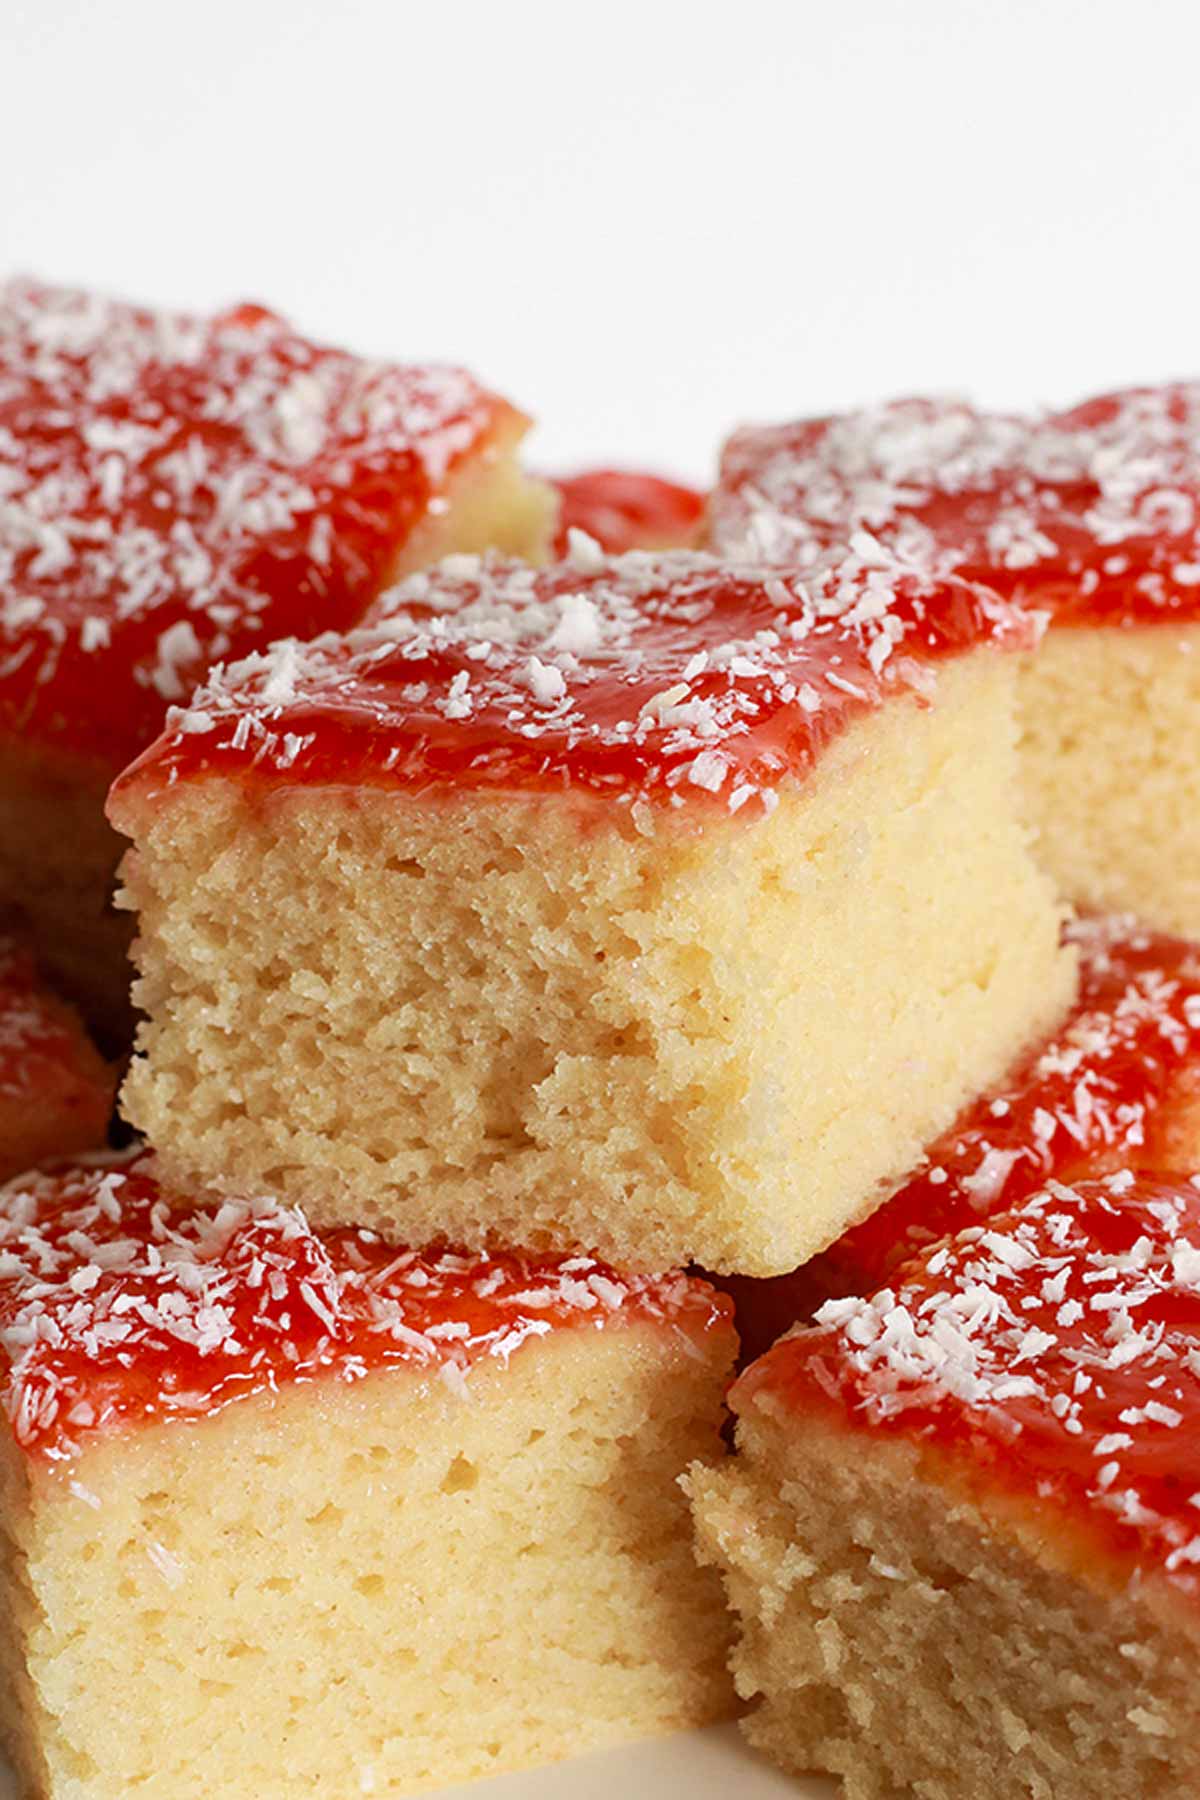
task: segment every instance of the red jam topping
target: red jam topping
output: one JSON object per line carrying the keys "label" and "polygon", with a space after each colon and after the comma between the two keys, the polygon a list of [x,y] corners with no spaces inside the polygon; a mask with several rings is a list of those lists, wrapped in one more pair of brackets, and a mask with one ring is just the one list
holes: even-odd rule
{"label": "red jam topping", "polygon": [[[978,1098],[930,1149],[923,1165],[897,1193],[827,1251],[791,1275],[759,1281],[746,1278],[720,1282],[735,1296],[743,1346],[755,1355],[830,1296],[868,1293],[892,1277],[896,1267],[931,1244],[1025,1198],[1052,1177],[1067,1181],[1120,1168],[1164,1169],[1191,1165],[1181,1126],[1200,1140],[1200,1108],[1193,1123],[1186,1115],[1200,1097],[1200,945],[1146,932],[1127,916],[1077,922],[1067,934],[1080,948],[1080,991],[1062,1031],[1022,1062],[1004,1084]],[[1193,1159],[1200,1167],[1200,1141]]]}
{"label": "red jam topping", "polygon": [[472,1369],[486,1362],[506,1363],[526,1342],[560,1329],[599,1330],[643,1320],[661,1321],[696,1341],[712,1331],[729,1332],[728,1305],[701,1282],[676,1274],[657,1277],[622,1276],[588,1258],[485,1257],[398,1249],[366,1231],[314,1232],[300,1212],[265,1201],[231,1202],[190,1212],[173,1211],[155,1178],[150,1156],[96,1158],[68,1170],[23,1179],[0,1191],[0,1348],[4,1352],[3,1403],[18,1443],[29,1453],[56,1460],[72,1458],[89,1435],[165,1420],[206,1415],[241,1397],[324,1376],[353,1382],[376,1370],[401,1365],[468,1393]]}
{"label": "red jam topping", "polygon": [[46,1112],[48,1131],[66,1116],[97,1145],[104,1142],[112,1106],[114,1081],[71,1011],[44,987],[30,951],[15,938],[0,933],[0,1136],[3,1115],[13,1116],[25,1127],[32,1109]]}
{"label": "red jam topping", "polygon": [[722,553],[800,567],[824,545],[864,532],[922,568],[988,582],[1006,598],[1044,610],[1059,624],[1192,621],[1200,612],[1200,382],[1132,390],[1098,398],[1069,411],[1026,418],[979,413],[962,402],[910,399],[838,417],[740,431],[725,446],[719,485],[710,503],[712,544]]}
{"label": "red jam topping", "polygon": [[705,506],[704,494],[652,474],[603,469],[553,479],[561,502],[557,555],[567,555],[571,530],[582,530],[610,554],[621,554],[631,550],[688,547],[696,543]]}
{"label": "red jam topping", "polygon": [[381,596],[358,631],[304,645],[285,643],[217,675],[114,789],[109,814],[120,828],[126,795],[159,793],[175,781],[245,774],[279,785],[374,783],[412,788],[581,789],[626,799],[704,800],[735,812],[756,797],[770,811],[784,777],[805,773],[844,724],[898,692],[927,693],[937,661],[987,642],[1029,645],[1029,622],[985,590],[954,581],[934,584],[900,571],[891,559],[842,556],[800,577],[729,566],[685,552],[606,559],[591,540],[576,538],[571,559],[542,571],[498,558],[452,557]]}
{"label": "red jam topping", "polygon": [[829,1301],[812,1327],[780,1343],[741,1377],[731,1395],[737,1412],[767,1395],[804,1414],[835,1417],[854,1431],[914,1440],[942,1456],[978,1492],[1012,1495],[1052,1526],[1086,1530],[1085,1543],[1120,1562],[1118,1572],[1159,1573],[1200,1597],[1200,1192],[1191,1184],[1174,1185],[1124,1173],[1069,1188],[1056,1183],[984,1225],[977,1225],[904,1267],[895,1286],[867,1297]]}
{"label": "red jam topping", "polygon": [[184,699],[213,661],[242,655],[283,635],[307,636],[352,624],[391,574],[398,550],[456,464],[494,427],[502,405],[455,368],[397,368],[314,345],[264,309],[244,305],[214,320],[155,312],[19,280],[0,288],[0,727],[120,766],[155,737],[170,702]]}

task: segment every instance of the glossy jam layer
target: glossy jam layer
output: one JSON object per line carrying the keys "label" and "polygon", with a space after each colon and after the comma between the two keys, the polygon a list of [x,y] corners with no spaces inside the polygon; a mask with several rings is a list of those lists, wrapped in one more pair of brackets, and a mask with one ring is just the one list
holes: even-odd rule
{"label": "glossy jam layer", "polygon": [[242,306],[214,320],[154,312],[19,280],[0,292],[0,728],[120,767],[154,738],[170,703],[184,699],[214,661],[243,655],[284,635],[308,636],[355,622],[394,568],[395,555],[457,463],[495,427],[503,407],[458,369],[385,366],[312,344],[260,307]]}
{"label": "glossy jam layer", "polygon": [[735,1298],[744,1351],[757,1355],[829,1297],[869,1293],[891,1278],[899,1265],[931,1244],[1025,1198],[1051,1177],[1067,1181],[1126,1167],[1148,1170],[1200,1166],[1200,945],[1146,932],[1127,917],[1079,921],[1067,933],[1080,950],[1080,990],[1075,1006],[1059,1033],[1022,1062],[1003,1084],[981,1096],[929,1150],[926,1162],[894,1196],[828,1250],[791,1275],[760,1281],[736,1278],[720,1282]]}
{"label": "glossy jam layer", "polygon": [[97,1145],[104,1141],[113,1099],[113,1078],[70,1009],[44,987],[30,950],[16,937],[0,932],[0,1136],[5,1116],[24,1120],[30,1110],[49,1109],[59,1115],[65,1107],[85,1131],[90,1122]]}
{"label": "glossy jam layer", "polygon": [[375,783],[414,789],[584,790],[624,799],[701,800],[735,811],[754,798],[769,808],[784,777],[805,774],[846,723],[898,692],[928,693],[936,662],[986,643],[1028,644],[1028,621],[985,591],[952,581],[933,585],[905,575],[888,559],[841,557],[801,579],[735,568],[684,552],[609,558],[581,537],[569,561],[539,571],[507,560],[454,557],[383,595],[357,632],[303,646],[286,642],[217,676],[112,790],[110,818],[134,824],[137,802],[182,781],[234,775],[285,786]]}
{"label": "glossy jam layer", "polygon": [[582,530],[611,555],[639,549],[687,548],[696,544],[705,507],[705,497],[701,492],[651,474],[601,468],[552,480],[562,503],[556,554],[567,555],[571,530]]}
{"label": "glossy jam layer", "polygon": [[739,1413],[767,1396],[803,1417],[832,1418],[857,1434],[914,1441],[941,1455],[979,1498],[1010,1498],[1034,1512],[1053,1534],[1081,1532],[1097,1576],[1096,1549],[1116,1560],[1119,1580],[1133,1569],[1160,1574],[1200,1597],[1200,1193],[1193,1184],[1175,1185],[1123,1173],[1069,1188],[1056,1184],[906,1265],[896,1285],[867,1298],[827,1302],[816,1324],[779,1344],[735,1383],[731,1400]]}
{"label": "glossy jam layer", "polygon": [[300,1213],[265,1201],[173,1212],[154,1176],[152,1159],[144,1153],[83,1163],[66,1171],[25,1179],[0,1190],[0,1349],[4,1356],[3,1403],[18,1442],[29,1453],[56,1460],[73,1457],[91,1434],[209,1413],[241,1397],[324,1376],[353,1382],[382,1367],[403,1366],[468,1392],[472,1368],[484,1362],[506,1363],[526,1342],[557,1330],[603,1330],[631,1320],[655,1320],[696,1340],[713,1331],[729,1333],[728,1305],[702,1283],[683,1276],[624,1277],[587,1258],[482,1257],[405,1251],[363,1231],[314,1232]]}
{"label": "glossy jam layer", "polygon": [[727,444],[710,510],[713,548],[797,567],[829,543],[866,532],[921,568],[986,581],[1005,597],[1050,613],[1057,624],[1192,622],[1200,617],[1200,382],[1105,395],[1069,411],[1028,418],[980,413],[961,402],[912,399],[837,417],[740,431]]}

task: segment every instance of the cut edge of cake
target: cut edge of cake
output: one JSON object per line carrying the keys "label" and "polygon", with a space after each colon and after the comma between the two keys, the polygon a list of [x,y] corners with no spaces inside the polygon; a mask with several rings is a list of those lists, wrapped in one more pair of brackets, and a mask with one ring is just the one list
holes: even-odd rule
{"label": "cut edge of cake", "polygon": [[1074,994],[1075,954],[1059,947],[1060,907],[1028,855],[1012,782],[1014,658],[987,648],[942,669],[932,700],[898,697],[839,736],[806,781],[782,787],[773,810],[707,814],[700,829],[688,809],[616,808],[593,796],[258,789],[234,779],[122,790],[118,819],[137,842],[125,860],[123,905],[139,912],[137,1001],[149,1016],[123,1094],[126,1116],[153,1141],[176,1184],[247,1182],[305,1206],[319,1222],[360,1221],[409,1239],[593,1250],[622,1268],[668,1268],[693,1259],[714,1270],[780,1273],[830,1242],[902,1177],[964,1102],[1056,1023]]}
{"label": "cut edge of cake", "polygon": [[1049,632],[1023,666],[1018,692],[1021,784],[1038,856],[1067,898],[1091,911],[1131,911],[1158,929],[1200,939],[1200,766],[1194,723],[1200,709],[1200,625],[1166,618],[1152,624],[1123,623],[1070,624]]}
{"label": "cut edge of cake", "polygon": [[32,1467],[8,1441],[1,1456],[8,1698],[0,1728],[33,1790],[61,1800],[121,1800],[142,1785],[164,1800],[191,1800],[197,1791],[405,1793],[551,1761],[647,1735],[710,1723],[733,1711],[722,1599],[693,1566],[677,1474],[696,1454],[715,1456],[724,1372],[652,1326],[635,1324],[582,1341],[526,1344],[508,1366],[473,1375],[470,1400],[400,1370],[251,1397],[195,1424],[156,1424],[89,1446],[68,1468]]}
{"label": "cut edge of cake", "polygon": [[739,1632],[731,1664],[747,1712],[741,1726],[749,1742],[793,1775],[827,1773],[843,1778],[846,1800],[895,1800],[915,1790],[935,1800],[986,1793],[998,1800],[1091,1800],[1097,1791],[1187,1800],[1200,1778],[1194,1672],[1200,1645],[1200,1623],[1156,1591],[1094,1581],[1057,1551],[1044,1522],[1014,1506],[1000,1513],[910,1443],[872,1442],[831,1422],[777,1420],[760,1404],[738,1419],[738,1454],[725,1469],[694,1469],[688,1477],[701,1564],[720,1570]]}

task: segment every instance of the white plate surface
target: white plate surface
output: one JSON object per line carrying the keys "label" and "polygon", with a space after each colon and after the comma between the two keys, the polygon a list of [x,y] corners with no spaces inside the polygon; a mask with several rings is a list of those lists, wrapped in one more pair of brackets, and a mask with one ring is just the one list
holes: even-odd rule
{"label": "white plate surface", "polygon": [[734,1800],[838,1800],[838,1785],[816,1779],[794,1780],[777,1771],[747,1748],[735,1726],[723,1726],[633,1744],[536,1771],[498,1777],[446,1791],[445,1800],[615,1800]]}
{"label": "white plate surface", "polygon": [[[837,1800],[837,1786],[818,1780],[793,1781],[776,1771],[746,1748],[734,1726],[724,1726],[640,1743],[531,1772],[502,1776],[441,1792],[444,1800],[613,1800],[616,1794],[623,1800]],[[0,1800],[17,1800],[16,1786],[0,1762]],[[229,1795],[225,1800],[251,1800]]]}

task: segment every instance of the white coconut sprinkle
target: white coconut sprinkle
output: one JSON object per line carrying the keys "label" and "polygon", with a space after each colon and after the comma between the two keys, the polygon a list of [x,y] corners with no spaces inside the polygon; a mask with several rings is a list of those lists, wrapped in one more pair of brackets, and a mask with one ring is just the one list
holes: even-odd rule
{"label": "white coconut sprinkle", "polygon": [[718,486],[709,503],[711,540],[720,553],[795,566],[814,560],[831,542],[850,538],[866,556],[873,545],[933,574],[961,571],[998,580],[1006,594],[1033,590],[1039,574],[1066,575],[1084,595],[1096,593],[1102,582],[1132,581],[1131,594],[1151,610],[1193,606],[1200,580],[1200,383],[1181,383],[1109,396],[1069,412],[1021,416],[984,414],[959,399],[907,399],[836,417],[740,431],[726,444]]}
{"label": "white coconut sprinkle", "polygon": [[[151,1156],[135,1153],[87,1159],[74,1168],[22,1180],[0,1191],[0,1347],[6,1362],[0,1398],[19,1443],[59,1459],[74,1457],[87,1433],[127,1428],[141,1415],[124,1411],[123,1372],[189,1369],[189,1386],[167,1378],[154,1394],[153,1417],[193,1416],[283,1380],[361,1379],[372,1362],[401,1362],[468,1397],[470,1368],[482,1359],[507,1363],[524,1345],[558,1328],[593,1329],[649,1317],[701,1336],[724,1315],[710,1288],[681,1276],[621,1276],[590,1259],[493,1258],[389,1249],[368,1234],[315,1234],[300,1211],[258,1198],[174,1214],[157,1183]],[[163,1580],[175,1586],[185,1571],[160,1545],[147,1551]]]}
{"label": "white coconut sprinkle", "polygon": [[0,429],[0,654],[28,709],[70,671],[73,699],[86,686],[86,661],[112,651],[89,705],[113,732],[153,734],[154,712],[130,708],[137,693],[180,702],[211,664],[264,642],[268,627],[288,629],[325,593],[360,589],[359,611],[379,584],[364,563],[362,527],[379,530],[381,569],[393,549],[394,509],[377,499],[383,477],[422,506],[493,422],[499,404],[457,368],[401,368],[319,348],[261,309],[245,309],[214,320],[156,312],[18,279],[0,287],[0,387],[8,429]]}
{"label": "white coconut sprinkle", "polygon": [[[443,780],[510,787],[527,780],[593,786],[608,794],[655,795],[681,805],[687,796],[716,795],[730,811],[771,811],[782,783],[804,776],[819,750],[858,712],[914,690],[925,701],[930,658],[970,651],[983,641],[1026,647],[1034,640],[1029,621],[981,589],[958,586],[954,602],[874,545],[869,559],[842,550],[799,574],[728,565],[691,551],[595,558],[590,551],[544,571],[500,557],[452,557],[381,595],[358,630],[287,648],[287,682],[281,677],[281,647],[217,671],[187,708],[170,715],[167,734],[136,779],[167,781],[197,765],[215,769],[229,754],[249,758],[263,774],[303,773],[306,750],[285,754],[326,706],[336,710],[339,732],[361,720],[364,752],[397,778],[427,777],[426,751]],[[465,726],[461,755],[447,726]],[[304,714],[304,731],[288,716],[291,707]]]}
{"label": "white coconut sprinkle", "polygon": [[[900,1270],[895,1284],[869,1297],[829,1301],[818,1314],[816,1327],[787,1338],[743,1379],[754,1389],[788,1381],[797,1363],[812,1368],[820,1393],[844,1404],[866,1429],[946,1435],[955,1455],[972,1455],[976,1444],[1004,1445],[1021,1438],[1019,1484],[1034,1483],[1042,1500],[1118,1519],[1130,1534],[1128,1554],[1200,1593],[1200,1529],[1181,1517],[1177,1486],[1200,1503],[1194,1424],[1200,1417],[1200,1362],[1191,1355],[1200,1327],[1200,1296],[1177,1276],[1200,1243],[1200,1193],[1189,1183],[1137,1177],[1115,1194],[1111,1180],[1096,1180],[1069,1187],[1054,1181],[981,1227],[971,1227]],[[1164,1486],[1162,1440],[1177,1432],[1179,1442]]]}

